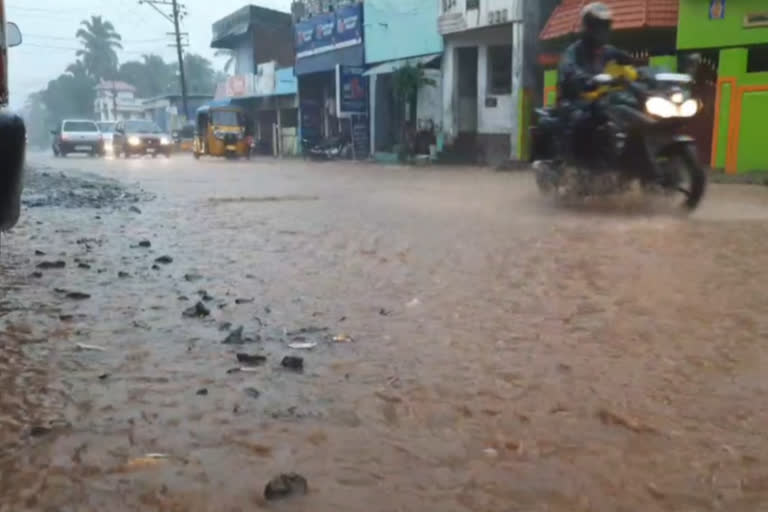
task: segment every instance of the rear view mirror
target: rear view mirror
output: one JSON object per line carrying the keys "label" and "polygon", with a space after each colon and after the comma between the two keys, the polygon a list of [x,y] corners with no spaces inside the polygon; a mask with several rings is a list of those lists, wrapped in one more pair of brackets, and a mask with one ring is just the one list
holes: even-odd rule
{"label": "rear view mirror", "polygon": [[16,24],[12,22],[8,22],[6,25],[6,43],[8,47],[12,47],[20,45],[22,42],[22,35],[20,30]]}

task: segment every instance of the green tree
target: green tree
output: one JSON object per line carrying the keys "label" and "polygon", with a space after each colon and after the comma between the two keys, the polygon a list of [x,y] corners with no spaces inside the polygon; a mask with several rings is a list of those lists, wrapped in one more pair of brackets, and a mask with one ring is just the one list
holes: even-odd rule
{"label": "green tree", "polygon": [[50,81],[46,89],[42,93],[41,99],[45,106],[48,116],[47,121],[52,129],[61,119],[69,117],[92,117],[94,112],[95,90],[96,81],[88,73],[87,67],[81,60],[67,66],[67,72],[54,80]]}
{"label": "green tree", "polygon": [[[403,120],[400,139],[401,145],[401,158],[414,152],[416,128],[417,106],[418,93],[421,88],[428,86],[435,86],[436,82],[425,75],[423,68],[407,65],[396,70],[393,74],[393,93],[400,117]],[[407,121],[404,115],[406,108],[408,113]]]}
{"label": "green tree", "polygon": [[118,74],[118,78],[136,87],[138,96],[145,98],[160,96],[177,90],[177,79],[175,75],[175,65],[166,63],[160,56],[152,54],[142,55],[142,60],[129,61],[121,64]]}
{"label": "green tree", "polygon": [[199,55],[193,54],[186,54],[184,58],[184,64],[187,83],[187,90],[191,93],[214,94],[216,87],[216,74],[213,69],[212,64],[209,60]]}
{"label": "green tree", "polygon": [[27,98],[23,110],[23,115],[27,129],[29,145],[43,147],[49,143],[49,129],[48,113],[45,104],[43,100],[45,92],[44,90],[31,93]]}
{"label": "green tree", "polygon": [[113,79],[117,73],[118,65],[117,50],[122,49],[121,37],[111,22],[105,20],[100,16],[91,16],[91,20],[82,20],[80,29],[76,32],[76,37],[84,47],[76,52],[77,57],[81,59],[91,77],[97,80],[104,79]]}

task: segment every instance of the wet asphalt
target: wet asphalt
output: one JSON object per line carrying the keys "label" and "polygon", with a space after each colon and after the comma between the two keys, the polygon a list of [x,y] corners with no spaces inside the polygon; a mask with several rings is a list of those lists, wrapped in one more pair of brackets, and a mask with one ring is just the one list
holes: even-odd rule
{"label": "wet asphalt", "polygon": [[[248,162],[175,158],[107,160],[32,154],[22,222],[2,239],[0,305],[0,510],[314,511],[475,511],[760,510],[768,505],[765,372],[768,187],[712,185],[700,211],[685,218],[636,196],[563,209],[539,197],[531,175],[466,168],[422,168],[261,158]],[[307,480],[307,491],[275,503],[265,499],[265,486],[278,474],[295,472]]]}

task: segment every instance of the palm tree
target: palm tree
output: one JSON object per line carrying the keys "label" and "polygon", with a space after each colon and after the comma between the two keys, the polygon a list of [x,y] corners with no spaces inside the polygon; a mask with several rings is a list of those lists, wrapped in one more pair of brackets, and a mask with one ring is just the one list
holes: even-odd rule
{"label": "palm tree", "polygon": [[215,52],[214,57],[226,57],[227,59],[225,62],[223,70],[227,73],[234,67],[236,60],[236,51],[229,49],[220,49]]}
{"label": "palm tree", "polygon": [[81,79],[90,77],[87,66],[83,62],[82,60],[77,60],[77,61],[67,66],[66,71],[75,78]]}
{"label": "palm tree", "polygon": [[111,22],[105,20],[100,16],[92,16],[90,20],[85,20],[81,22],[82,27],[76,32],[76,36],[84,47],[76,52],[77,57],[81,58],[83,63],[88,70],[89,75],[97,80],[114,78],[117,71],[118,61],[117,50],[122,49],[121,37]]}

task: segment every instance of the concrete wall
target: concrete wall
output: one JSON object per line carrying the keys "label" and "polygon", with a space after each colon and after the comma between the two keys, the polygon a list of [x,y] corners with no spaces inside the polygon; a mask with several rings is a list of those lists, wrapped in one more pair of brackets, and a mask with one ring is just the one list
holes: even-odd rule
{"label": "concrete wall", "polygon": [[[480,0],[478,9],[466,9],[467,0],[456,0],[456,4],[447,10],[442,10],[443,0],[438,0],[439,4],[440,14],[438,25],[443,35],[460,31],[485,27],[513,21],[518,8],[518,4],[525,0]],[[505,21],[498,21],[498,16]],[[490,17],[493,12],[493,21]]]}
{"label": "concrete wall", "polygon": [[365,35],[365,46],[366,60],[368,64],[385,61],[442,52],[443,48],[443,41],[437,29],[437,18],[439,14],[439,0],[365,0],[364,5]]}
{"label": "concrete wall", "polygon": [[712,166],[724,169],[730,173],[768,170],[768,153],[765,149],[765,120],[768,115],[768,72],[747,73],[748,50],[744,48],[733,48],[720,51],[718,90],[714,135],[712,146]]}
{"label": "concrete wall", "polygon": [[[478,47],[477,96],[477,131],[481,134],[496,134],[509,133],[515,120],[512,107],[512,95],[491,95],[488,90],[488,47],[495,45],[512,44],[512,25],[509,24],[474,32],[467,32],[446,37],[443,61],[443,129],[450,139],[458,134],[459,125],[458,112],[459,101],[457,87],[459,72],[457,49],[463,47]],[[486,99],[495,99],[496,107],[486,106]]]}
{"label": "concrete wall", "polygon": [[710,19],[710,1],[696,0],[680,0],[679,13],[679,24],[677,34],[677,45],[679,49],[690,49],[711,48],[757,44],[765,44],[768,39],[768,26],[745,28],[744,23],[746,14],[766,12],[768,8],[764,0],[727,0],[724,18],[720,19]]}
{"label": "concrete wall", "polygon": [[442,74],[440,70],[426,69],[424,71],[425,76],[435,82],[435,86],[424,86],[419,91],[417,99],[417,120],[432,120],[438,130],[442,124]]}
{"label": "concrete wall", "polygon": [[255,72],[254,65],[254,50],[251,41],[247,38],[242,38],[239,42],[238,46],[234,49],[235,53],[235,69],[234,74],[237,75],[253,74]]}

